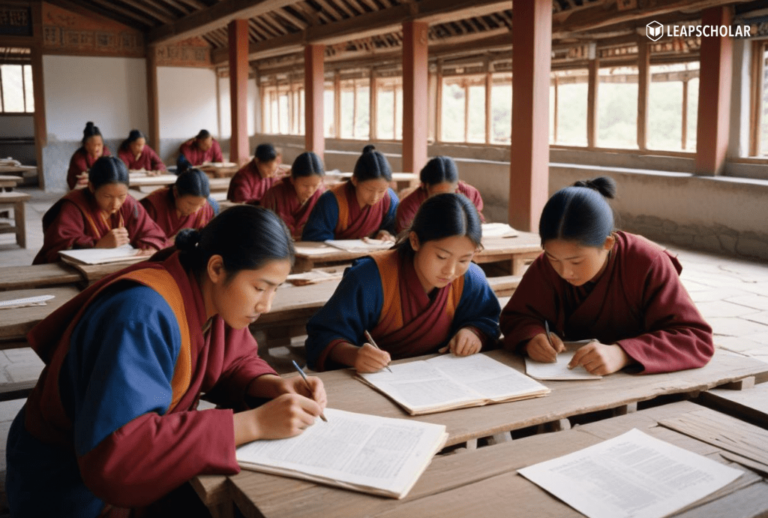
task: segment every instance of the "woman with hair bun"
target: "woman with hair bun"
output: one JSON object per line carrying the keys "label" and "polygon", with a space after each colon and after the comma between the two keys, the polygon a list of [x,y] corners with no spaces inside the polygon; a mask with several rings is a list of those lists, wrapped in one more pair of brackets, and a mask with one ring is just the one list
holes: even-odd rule
{"label": "woman with hair bun", "polygon": [[198,230],[202,228],[215,216],[213,207],[209,203],[210,187],[208,177],[201,170],[193,168],[181,173],[173,186],[157,189],[141,200],[141,204],[150,216],[164,232],[167,237],[167,246],[171,246],[176,236],[181,230],[189,228]]}
{"label": "woman with hair bun", "polygon": [[85,187],[88,182],[88,172],[95,162],[102,156],[110,156],[110,151],[104,143],[102,135],[99,129],[94,123],[89,121],[84,129],[81,143],[81,147],[77,149],[71,158],[67,176],[67,183],[70,189],[81,188]]}
{"label": "woman with hair bun", "polygon": [[205,163],[212,162],[223,162],[223,155],[219,143],[213,137],[208,130],[202,129],[195,137],[183,143],[180,147],[179,154],[180,152],[179,161],[187,163],[191,166],[199,166]]}
{"label": "woman with hair bun", "polygon": [[[308,323],[306,347],[309,365],[319,371],[353,365],[360,372],[373,372],[384,368],[390,360],[448,351],[458,356],[474,355],[485,345],[495,342],[498,336],[499,304],[482,271],[471,259],[481,247],[482,227],[476,208],[466,197],[456,194],[441,194],[428,199],[421,207],[408,234],[400,237],[395,249],[360,259],[349,268],[331,299]],[[380,349],[367,342],[364,333],[368,329]]]}
{"label": "woman with hair bun", "polygon": [[255,148],[253,160],[241,168],[233,177],[230,183],[227,195],[227,200],[238,203],[260,204],[266,192],[282,178],[279,174],[278,154],[274,146],[268,143],[262,143]]}
{"label": "woman with hair bun", "polygon": [[262,205],[278,214],[288,227],[296,241],[301,239],[302,232],[309,216],[324,190],[323,180],[325,175],[323,164],[319,157],[313,152],[306,152],[299,155],[295,160],[292,167],[290,176],[283,178],[267,191],[262,200]]}
{"label": "woman with hair bun", "polygon": [[400,201],[398,205],[396,217],[396,228],[397,234],[410,227],[420,205],[428,198],[437,194],[446,193],[456,193],[463,194],[474,204],[477,209],[482,221],[486,221],[482,215],[483,205],[483,200],[478,190],[465,182],[459,180],[458,170],[455,163],[450,157],[442,156],[437,156],[428,161],[420,173],[420,186]]}
{"label": "woman with hair bun", "polygon": [[131,130],[127,139],[122,142],[118,151],[118,155],[125,163],[129,170],[143,170],[149,172],[166,172],[166,166],[157,154],[146,142],[147,136],[138,129]]}
{"label": "woman with hair bun", "polygon": [[303,231],[302,241],[316,241],[372,238],[395,242],[395,216],[399,199],[389,185],[392,180],[392,174],[390,166],[383,154],[375,150],[374,145],[366,145],[356,163],[351,179],[330,189],[320,197]]}
{"label": "woman with hair bun", "polygon": [[[600,177],[592,180],[578,182],[555,193],[544,207],[539,224],[539,232],[544,252],[529,268],[501,316],[501,327],[507,348],[523,352],[535,360],[552,363],[564,348],[563,341],[592,340],[576,352],[569,367],[583,367],[592,374],[607,375],[630,365],[647,374],[675,371],[705,366],[714,353],[712,330],[699,313],[679,278],[682,267],[673,255],[643,237],[614,229],[613,212],[607,200],[615,198],[616,186],[611,178]],[[545,322],[552,328],[552,344],[546,339]]]}
{"label": "woman with hair bun", "polygon": [[[327,400],[321,380],[310,376],[308,385],[298,376],[282,379],[258,354],[258,347],[248,327],[262,314],[269,312],[277,287],[285,281],[294,259],[293,243],[283,222],[273,212],[254,206],[237,206],[222,213],[201,230],[185,230],[176,237],[177,250],[170,249],[99,281],[49,316],[28,334],[29,343],[47,365],[23,408],[12,424],[8,438],[6,495],[13,516],[99,517],[105,516],[202,516],[206,511],[187,482],[200,474],[234,475],[240,471],[235,455],[235,447],[259,439],[278,439],[298,435],[321,414]],[[196,410],[202,393],[219,408]]]}
{"label": "woman with hair bun", "polygon": [[149,254],[164,247],[166,241],[165,234],[147,214],[143,207],[128,193],[129,177],[125,164],[118,157],[102,157],[96,161],[88,174],[87,187],[69,192],[51,207],[43,216],[44,243],[42,248],[35,258],[33,264],[51,263],[60,261],[58,252],[64,250],[90,248],[114,248],[128,244]]}

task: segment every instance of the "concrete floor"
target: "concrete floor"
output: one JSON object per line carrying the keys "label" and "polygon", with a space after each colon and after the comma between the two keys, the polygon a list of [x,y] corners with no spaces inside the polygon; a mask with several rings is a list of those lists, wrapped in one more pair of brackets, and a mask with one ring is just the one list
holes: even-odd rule
{"label": "concrete floor", "polygon": [[[684,268],[682,276],[683,282],[702,314],[714,328],[716,346],[739,354],[754,357],[768,363],[768,264],[686,250],[671,245],[669,249],[678,255]],[[0,235],[0,266],[29,265],[42,244],[42,215],[61,195],[42,192],[38,189],[19,189],[32,195],[32,200],[26,204],[26,216],[28,249],[22,251],[15,243],[13,235]],[[30,349],[0,351],[0,382],[18,381],[37,378],[44,365]],[[4,480],[5,462],[5,439],[11,422],[23,403],[18,401],[0,403],[0,475]],[[276,361],[278,369],[289,362]],[[140,193],[131,191],[136,198],[144,197]],[[274,351],[280,356],[286,351]]]}

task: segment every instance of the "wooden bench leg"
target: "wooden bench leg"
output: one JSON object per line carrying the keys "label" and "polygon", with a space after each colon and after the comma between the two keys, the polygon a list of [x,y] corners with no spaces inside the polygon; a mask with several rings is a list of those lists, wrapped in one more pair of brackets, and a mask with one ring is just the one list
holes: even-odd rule
{"label": "wooden bench leg", "polygon": [[571,429],[571,425],[569,419],[560,419],[555,421],[544,423],[538,426],[537,433],[544,433],[553,432],[566,431]]}
{"label": "wooden bench leg", "polygon": [[488,438],[488,445],[495,445],[513,441],[511,432],[507,431],[508,432],[503,432],[493,435]]}
{"label": "wooden bench leg", "polygon": [[636,401],[635,403],[632,403],[618,407],[613,409],[613,416],[615,417],[629,414],[630,413],[635,413],[638,409]]}
{"label": "wooden bench leg", "polygon": [[719,388],[734,390],[744,390],[754,388],[755,384],[755,376],[750,376],[740,380],[718,387]]}
{"label": "wooden bench leg", "polygon": [[23,201],[14,204],[14,220],[16,231],[16,242],[21,248],[26,249],[26,236],[25,213],[25,205]]}

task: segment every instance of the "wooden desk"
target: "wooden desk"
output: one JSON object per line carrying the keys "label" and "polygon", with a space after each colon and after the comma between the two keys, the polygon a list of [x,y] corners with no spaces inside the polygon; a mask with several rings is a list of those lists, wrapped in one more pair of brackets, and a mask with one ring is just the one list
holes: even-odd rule
{"label": "wooden desk", "polygon": [[[518,237],[508,238],[498,238],[483,240],[484,249],[476,254],[474,260],[477,264],[510,261],[510,268],[512,275],[522,275],[525,265],[533,261],[542,251],[540,244],[540,239],[537,234],[526,232],[519,232]],[[348,262],[369,254],[358,252],[351,252],[340,250],[320,242],[307,242],[301,241],[295,243],[296,247],[302,247],[316,249],[324,252],[319,254],[312,254],[297,252],[293,272],[298,273],[308,271],[317,266],[340,262]]]}
{"label": "wooden desk", "polygon": [[148,259],[148,257],[140,257],[134,260],[94,265],[89,265],[74,263],[67,263],[67,265],[76,270],[87,283],[87,285],[90,285],[106,276],[128,267],[134,264]]}
{"label": "wooden desk", "polygon": [[727,414],[756,424],[768,429],[768,383],[763,383],[752,388],[741,390],[716,389],[702,393],[700,399],[703,404]]}
{"label": "wooden desk", "polygon": [[0,292],[0,300],[10,300],[45,295],[55,295],[54,299],[49,300],[46,305],[14,309],[6,309],[0,310],[0,350],[10,347],[18,347],[17,343],[22,342],[23,347],[26,343],[26,334],[30,329],[80,292],[77,288],[69,286],[67,287],[53,287],[37,289],[17,290]]}
{"label": "wooden desk", "polygon": [[174,184],[178,177],[172,174],[160,174],[162,175],[150,176],[133,176],[129,178],[129,185],[131,188],[138,189],[144,187],[160,187]]}
{"label": "wooden desk", "polygon": [[[401,172],[393,172],[391,186],[397,193],[406,188],[418,186],[420,182],[419,174],[415,173]],[[327,182],[329,186],[351,178],[353,174],[352,172],[343,172],[336,174],[327,174]]]}
{"label": "wooden desk", "polygon": [[0,175],[0,189],[12,189],[16,187],[20,183],[24,180],[20,176],[6,175]]}
{"label": "wooden desk", "polygon": [[230,178],[236,174],[241,167],[236,164],[229,164],[225,165],[206,165],[196,166],[196,167],[215,179],[224,178]]}
{"label": "wooden desk", "polygon": [[74,268],[62,262],[39,265],[4,267],[0,268],[0,291],[41,288],[50,286],[73,285],[84,280],[83,276]]}
{"label": "wooden desk", "polygon": [[210,188],[211,192],[227,192],[232,178],[226,177],[222,178],[214,178],[209,180]]}
{"label": "wooden desk", "polygon": [[[246,517],[305,517],[332,516],[336,518],[364,516],[388,517],[418,517],[511,516],[582,517],[580,513],[518,474],[518,469],[568,454],[599,443],[636,428],[652,436],[745,472],[741,478],[673,516],[736,516],[761,516],[768,511],[768,486],[764,476],[733,462],[735,452],[751,447],[765,450],[759,443],[768,437],[766,431],[690,402],[679,402],[593,423],[561,433],[539,435],[459,454],[437,456],[406,498],[402,500],[387,499],[340,489],[321,486],[303,481],[253,472],[243,471],[230,479],[229,490],[236,504]],[[711,437],[724,438],[730,436],[726,429],[750,438],[742,446],[713,441]]]}

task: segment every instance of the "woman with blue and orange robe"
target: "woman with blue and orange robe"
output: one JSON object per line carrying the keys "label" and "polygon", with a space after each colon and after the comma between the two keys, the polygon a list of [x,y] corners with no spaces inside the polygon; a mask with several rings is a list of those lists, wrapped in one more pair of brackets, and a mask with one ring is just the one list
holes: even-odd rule
{"label": "woman with blue and orange robe", "polygon": [[[396,248],[358,260],[347,271],[331,299],[308,323],[306,348],[309,366],[319,371],[352,365],[359,372],[373,372],[385,367],[390,360],[448,351],[460,356],[475,354],[485,346],[491,346],[498,337],[499,303],[481,269],[471,261],[480,246],[482,228],[478,213],[469,200],[458,194],[442,194],[429,199],[422,205],[408,236],[402,237]],[[365,331],[369,331],[380,350],[365,342]]]}
{"label": "woman with blue and orange robe", "polygon": [[375,150],[374,146],[368,144],[357,162],[351,179],[328,190],[320,197],[302,233],[302,241],[318,241],[371,238],[394,241],[395,225],[395,216],[399,199],[389,185],[392,180],[391,169],[384,155]]}
{"label": "woman with blue and orange robe", "polygon": [[279,215],[291,232],[292,236],[297,240],[301,239],[302,232],[311,212],[324,191],[323,178],[325,174],[322,162],[314,152],[306,152],[299,155],[295,160],[291,169],[291,175],[284,178],[266,192],[260,204]]}
{"label": "woman with blue and orange robe", "polygon": [[[276,215],[264,209],[242,205],[225,212],[201,231],[185,230],[176,240],[178,251],[169,250],[99,281],[49,316],[28,334],[29,344],[47,365],[26,403],[10,427],[7,451],[7,497],[12,516],[84,517],[141,515],[174,498],[167,495],[200,474],[232,475],[240,471],[235,455],[236,446],[258,439],[278,439],[300,434],[322,411],[326,400],[322,382],[310,377],[308,388],[300,377],[282,379],[258,354],[256,343],[248,328],[262,313],[268,312],[277,286],[285,280],[292,266],[293,248],[288,231]],[[197,411],[201,393],[221,408]],[[150,515],[191,515],[181,508],[172,513]],[[271,400],[255,409],[250,407],[262,399]],[[235,413],[224,407],[244,409]]]}
{"label": "woman with blue and orange robe", "polygon": [[182,230],[188,228],[199,230],[205,226],[215,216],[213,208],[207,200],[211,192],[207,175],[198,169],[189,169],[179,175],[174,185],[157,189],[141,200],[141,204],[149,215],[163,231],[167,238],[167,246],[172,246],[175,236]]}
{"label": "woman with blue and orange robe", "polygon": [[165,247],[166,235],[148,215],[140,203],[128,194],[128,172],[124,163],[116,157],[103,157],[95,162],[89,173],[89,182],[86,188],[71,191],[54,204],[43,216],[44,243],[42,248],[35,258],[33,264],[53,263],[60,260],[58,252],[64,250],[94,248],[114,248],[127,244],[144,251],[148,254]]}

